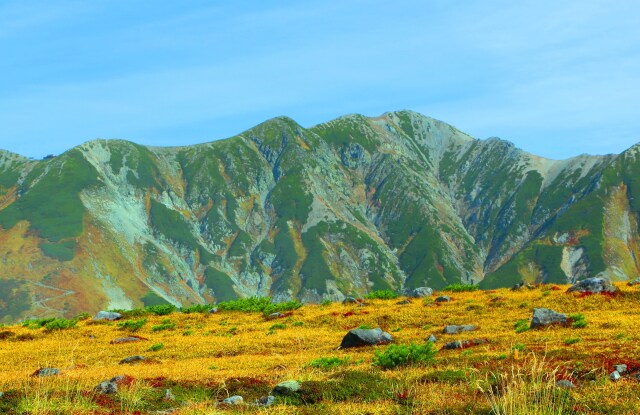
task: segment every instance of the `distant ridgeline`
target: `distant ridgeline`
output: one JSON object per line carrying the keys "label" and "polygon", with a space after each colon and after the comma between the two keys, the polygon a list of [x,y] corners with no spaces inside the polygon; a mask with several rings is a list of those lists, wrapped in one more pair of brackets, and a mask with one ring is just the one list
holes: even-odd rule
{"label": "distant ridgeline", "polygon": [[477,140],[444,123],[412,112],[401,110],[370,119],[359,115],[347,116],[306,129],[285,117],[270,120],[237,136],[207,144],[170,148],[147,147],[120,140],[93,140],[58,156],[37,161],[0,151],[0,318],[7,320],[55,315],[71,316],[81,310],[124,309],[168,303],[178,306],[256,296],[316,302],[387,289],[397,291],[426,286],[438,289],[453,283],[479,283],[482,288],[512,285],[519,282],[568,282],[599,274],[622,280],[639,276],[640,159],[638,145],[619,155],[577,157],[559,162],[531,155],[500,139]]}

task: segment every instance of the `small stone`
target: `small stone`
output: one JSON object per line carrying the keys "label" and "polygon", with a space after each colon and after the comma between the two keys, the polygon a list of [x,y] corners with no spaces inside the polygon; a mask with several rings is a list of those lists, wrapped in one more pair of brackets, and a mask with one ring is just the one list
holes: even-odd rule
{"label": "small stone", "polygon": [[267,318],[271,320],[272,319],[276,319],[284,317],[284,314],[280,312],[275,312],[270,314],[269,314]]}
{"label": "small stone", "polygon": [[435,335],[432,334],[427,338],[427,342],[435,343],[437,341],[437,337]]}
{"label": "small stone", "polygon": [[488,339],[479,338],[477,339],[473,339],[461,341],[460,340],[447,343],[442,348],[446,350],[459,349],[463,349],[489,343]]}
{"label": "small stone", "polygon": [[505,298],[501,296],[498,296],[493,298],[489,301],[492,303],[495,303],[504,301],[505,299]]}
{"label": "small stone", "polygon": [[116,394],[118,389],[117,387],[117,383],[109,380],[105,380],[107,381],[100,382],[94,389],[95,392],[101,394]]}
{"label": "small stone", "polygon": [[176,399],[170,389],[166,389],[165,392],[165,394],[163,398],[164,401],[175,401]]}
{"label": "small stone", "polygon": [[352,304],[359,303],[359,302],[356,298],[352,297],[347,297],[343,300],[343,304]]}
{"label": "small stone", "polygon": [[564,380],[560,380],[556,381],[555,386],[559,388],[566,389],[571,389],[575,388],[575,385],[569,380],[562,379]]}
{"label": "small stone", "polygon": [[118,320],[122,318],[122,314],[114,312],[104,311],[99,311],[93,318],[94,321],[103,320],[113,321]]}
{"label": "small stone", "polygon": [[116,338],[109,343],[114,344],[120,344],[124,343],[137,342],[143,340],[148,340],[146,339],[141,337],[133,336],[127,336],[129,337],[120,338]]}
{"label": "small stone", "polygon": [[345,348],[376,345],[389,343],[393,341],[393,337],[388,333],[383,331],[379,328],[373,329],[354,329],[349,331],[342,340],[340,347]]}
{"label": "small stone", "polygon": [[244,401],[242,396],[236,395],[224,399],[222,403],[228,405],[241,405],[243,402]]}
{"label": "small stone", "polygon": [[614,370],[609,376],[610,380],[614,382],[615,382],[621,379],[621,374],[616,370]]}
{"label": "small stone", "polygon": [[549,309],[543,308],[535,308],[533,314],[532,320],[530,324],[530,328],[534,328],[541,327],[553,324],[560,324],[562,325],[567,324],[568,319],[566,315],[557,312]]}
{"label": "small stone", "polygon": [[404,299],[402,300],[397,302],[396,304],[399,305],[406,305],[411,304],[411,301],[407,300],[409,299]]}
{"label": "small stone", "polygon": [[443,332],[445,334],[456,334],[467,331],[474,331],[478,329],[478,327],[473,325],[448,325],[444,327]]}
{"label": "small stone", "polygon": [[451,298],[448,296],[440,296],[435,299],[435,301],[436,303],[449,302],[451,301]]}
{"label": "small stone", "polygon": [[616,288],[608,278],[596,277],[592,277],[577,282],[571,287],[566,292],[578,292],[595,294],[600,293],[613,293],[618,291],[617,286]]}
{"label": "small stone", "polygon": [[265,407],[273,405],[275,402],[275,397],[271,395],[267,396],[264,396],[260,398],[256,401],[256,405]]}
{"label": "small stone", "polygon": [[146,359],[145,357],[138,355],[134,355],[136,356],[131,356],[123,359],[118,363],[121,364],[129,364],[138,363],[142,361],[145,361]]}
{"label": "small stone", "polygon": [[217,307],[215,307],[211,308],[208,312],[210,314],[214,314],[219,312],[217,311],[219,311]]}
{"label": "small stone", "polygon": [[61,373],[59,369],[57,368],[41,368],[37,370],[31,375],[34,377],[46,377],[59,375]]}
{"label": "small stone", "polygon": [[421,298],[433,295],[433,289],[428,287],[418,287],[418,288],[406,290],[405,289],[404,293],[407,297]]}
{"label": "small stone", "polygon": [[628,368],[626,364],[616,364],[618,365],[614,365],[614,371],[615,369],[618,373],[622,374],[626,373]]}
{"label": "small stone", "polygon": [[292,380],[289,380],[282,382],[275,386],[272,393],[275,395],[291,395],[299,391],[301,387],[298,381]]}

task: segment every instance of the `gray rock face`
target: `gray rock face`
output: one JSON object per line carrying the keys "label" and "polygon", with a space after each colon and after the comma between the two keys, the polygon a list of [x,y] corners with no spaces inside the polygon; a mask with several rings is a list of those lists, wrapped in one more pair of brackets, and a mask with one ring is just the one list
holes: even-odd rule
{"label": "gray rock face", "polygon": [[623,374],[627,372],[628,366],[625,364],[616,364],[618,365],[614,365],[614,371],[615,369],[618,373]]}
{"label": "gray rock face", "polygon": [[536,308],[533,313],[533,317],[529,328],[534,328],[547,326],[553,324],[560,324],[562,325],[567,324],[567,316],[549,309],[543,308]]}
{"label": "gray rock face", "polygon": [[441,349],[448,350],[459,349],[463,349],[489,343],[488,339],[479,338],[477,339],[473,339],[461,341],[460,340],[446,343]]}
{"label": "gray rock face", "polygon": [[138,363],[146,360],[146,358],[142,356],[138,355],[134,355],[136,356],[131,356],[123,359],[118,363],[121,364],[129,364]]}
{"label": "gray rock face", "polygon": [[443,332],[445,334],[457,334],[463,332],[470,331],[474,331],[478,329],[478,327],[473,325],[448,325],[444,327]]}
{"label": "gray rock face", "polygon": [[113,321],[118,320],[122,318],[122,316],[120,313],[104,311],[99,311],[93,318],[94,321],[103,320]]}
{"label": "gray rock face", "polygon": [[344,337],[340,346],[342,348],[346,348],[376,345],[383,344],[387,344],[393,341],[392,337],[389,333],[382,331],[379,327],[374,329],[354,329],[349,331]]}
{"label": "gray rock face", "polygon": [[134,336],[127,336],[129,337],[117,338],[115,339],[110,342],[112,344],[119,344],[135,342],[141,341],[146,339],[140,337]]}
{"label": "gray rock face", "polygon": [[610,380],[614,382],[619,381],[621,378],[621,374],[616,370],[614,370],[609,376]]}
{"label": "gray rock face", "polygon": [[571,381],[562,379],[564,380],[560,380],[556,381],[555,386],[559,388],[566,389],[571,389],[575,388],[575,386]]}
{"label": "gray rock face", "polygon": [[431,296],[433,293],[433,289],[432,289],[428,287],[420,287],[413,289],[404,291],[404,294],[409,297],[420,298]]}
{"label": "gray rock face", "polygon": [[435,299],[435,301],[436,303],[449,302],[451,301],[451,298],[448,296],[440,296]]}
{"label": "gray rock face", "polygon": [[57,368],[41,368],[37,370],[31,375],[34,377],[46,377],[59,375],[61,373],[59,369]]}
{"label": "gray rock face", "polygon": [[292,395],[299,391],[301,387],[300,383],[294,380],[289,380],[282,382],[275,386],[273,390],[273,395],[286,395],[284,396]]}
{"label": "gray rock face", "polygon": [[243,397],[238,395],[235,395],[224,399],[222,403],[228,405],[240,405],[244,402]]}
{"label": "gray rock face", "polygon": [[101,394],[116,394],[118,390],[118,384],[122,382],[125,378],[125,376],[117,376],[107,380],[103,381],[98,384],[94,389],[95,392]]}
{"label": "gray rock face", "polygon": [[613,285],[609,279],[600,277],[595,277],[589,278],[576,282],[573,286],[569,288],[567,292],[599,293],[612,293],[617,292],[617,288]]}
{"label": "gray rock face", "polygon": [[256,401],[256,405],[259,406],[267,407],[273,405],[275,402],[275,397],[271,395],[267,396],[264,396],[260,398]]}

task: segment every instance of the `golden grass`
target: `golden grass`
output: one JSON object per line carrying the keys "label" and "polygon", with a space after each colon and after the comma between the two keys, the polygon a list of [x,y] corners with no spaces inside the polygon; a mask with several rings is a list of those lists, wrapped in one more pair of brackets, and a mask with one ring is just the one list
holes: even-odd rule
{"label": "golden grass", "polygon": [[[276,321],[266,319],[262,314],[224,311],[212,315],[174,313],[167,316],[146,316],[148,323],[136,334],[149,340],[127,344],[109,344],[114,338],[129,335],[114,323],[80,322],[77,328],[53,333],[14,326],[0,328],[16,334],[0,341],[0,391],[7,393],[0,400],[0,412],[19,414],[123,414],[148,413],[175,406],[177,415],[232,413],[314,414],[431,414],[480,413],[523,413],[516,410],[496,411],[496,402],[531,395],[523,392],[562,378],[571,378],[579,387],[569,392],[574,413],[640,413],[640,384],[630,378],[614,384],[606,378],[614,363],[625,362],[634,364],[640,355],[637,326],[640,309],[640,290],[621,285],[622,295],[611,297],[597,295],[581,297],[565,293],[567,287],[541,286],[531,290],[452,293],[453,302],[427,305],[417,298],[406,305],[397,305],[398,300],[370,300],[366,306],[332,304],[327,306],[307,305]],[[343,350],[336,350],[346,332],[361,325],[384,328],[399,344],[422,343],[431,334],[438,336],[438,349],[447,341],[486,338],[490,343],[465,350],[441,350],[433,366],[401,368],[383,371],[370,366],[375,352],[385,346]],[[247,405],[241,408],[222,408],[217,403],[240,389],[249,403],[278,383],[292,378],[319,388],[321,398],[311,403],[281,402],[267,409]],[[589,325],[582,329],[557,327],[516,333],[513,326],[518,319],[530,319],[533,307],[546,307],[569,314],[584,313]],[[338,372],[361,372],[384,385],[375,399],[355,392],[347,399],[337,399]],[[119,375],[128,375],[135,379],[131,385],[121,387],[118,398],[101,399],[92,390],[100,381]],[[329,371],[307,366],[314,358],[331,357],[349,358],[349,363]],[[474,324],[480,327],[478,331],[452,335],[441,334],[444,324]],[[31,374],[40,367],[58,367],[63,374],[48,378],[31,378]],[[140,354],[151,360],[134,365],[118,365],[121,358]],[[491,376],[520,388],[490,388],[483,382]],[[177,325],[175,330],[151,332],[151,327],[168,318]],[[173,403],[160,400],[167,387],[178,397]],[[159,351],[147,351],[152,344],[164,343]],[[286,324],[285,329],[269,330],[274,323]],[[21,335],[35,335],[34,340],[16,340]],[[565,340],[578,338],[577,342],[565,345]]]}

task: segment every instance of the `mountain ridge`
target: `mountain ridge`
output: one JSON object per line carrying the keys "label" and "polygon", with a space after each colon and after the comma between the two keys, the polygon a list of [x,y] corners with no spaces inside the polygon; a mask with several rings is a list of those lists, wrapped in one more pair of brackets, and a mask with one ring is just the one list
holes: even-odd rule
{"label": "mountain ridge", "polygon": [[[188,146],[168,147],[142,146],[126,140],[91,140],[49,160],[35,161],[0,151],[0,247],[0,282],[11,285],[14,297],[44,298],[35,309],[21,306],[17,314],[0,305],[0,317],[13,318],[26,315],[69,314],[81,309],[128,308],[159,302],[178,305],[256,295],[308,301],[335,300],[377,289],[401,290],[427,285],[438,289],[452,282],[478,283],[488,288],[522,281],[569,282],[588,276],[605,275],[618,279],[638,276],[640,194],[637,145],[618,155],[581,155],[563,160],[550,160],[530,154],[501,139],[478,140],[448,124],[412,111],[396,111],[369,118],[354,113],[306,129],[287,117],[275,117],[230,138]],[[46,292],[57,289],[74,292],[60,299]],[[0,297],[5,304],[25,301]]]}

